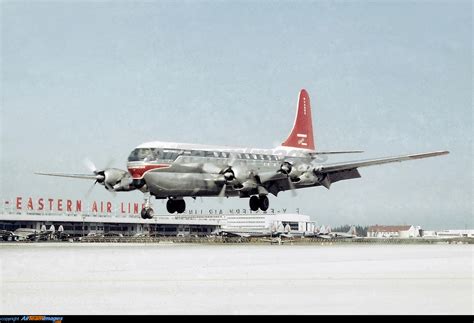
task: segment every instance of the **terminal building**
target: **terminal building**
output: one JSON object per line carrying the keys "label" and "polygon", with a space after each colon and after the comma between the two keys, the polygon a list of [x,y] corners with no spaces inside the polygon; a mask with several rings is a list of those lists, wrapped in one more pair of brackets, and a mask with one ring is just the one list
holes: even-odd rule
{"label": "terminal building", "polygon": [[42,231],[46,228],[63,232],[69,236],[76,237],[91,235],[120,235],[125,236],[146,235],[169,236],[206,236],[222,230],[267,231],[282,225],[289,225],[292,231],[314,231],[315,223],[310,220],[309,216],[296,213],[287,213],[277,210],[273,213],[259,211],[255,212],[246,209],[218,210],[207,210],[207,212],[193,210],[186,213],[174,215],[161,215],[157,214],[151,219],[142,219],[138,212],[139,208],[137,203],[121,203],[114,207],[111,202],[97,202],[87,205],[80,200],[73,200],[35,199],[18,197],[12,201],[6,199],[0,209],[0,230],[13,231],[23,229]]}

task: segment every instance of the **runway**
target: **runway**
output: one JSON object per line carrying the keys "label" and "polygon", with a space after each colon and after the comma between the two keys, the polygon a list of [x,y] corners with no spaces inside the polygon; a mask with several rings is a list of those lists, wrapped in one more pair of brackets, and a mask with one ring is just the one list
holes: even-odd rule
{"label": "runway", "polygon": [[473,245],[247,245],[141,244],[81,244],[59,243],[11,244],[0,244],[0,314],[53,314],[57,315],[76,314],[473,314]]}

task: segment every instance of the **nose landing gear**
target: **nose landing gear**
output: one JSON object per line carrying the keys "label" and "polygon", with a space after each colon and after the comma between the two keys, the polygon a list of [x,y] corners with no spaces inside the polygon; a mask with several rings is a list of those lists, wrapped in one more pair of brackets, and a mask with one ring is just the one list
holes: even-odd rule
{"label": "nose landing gear", "polygon": [[150,194],[145,194],[144,201],[144,207],[141,211],[141,217],[144,219],[149,219],[153,218],[154,212],[151,206],[150,199]]}
{"label": "nose landing gear", "polygon": [[141,217],[144,219],[152,219],[153,217],[154,212],[152,208],[151,207],[149,208],[143,208],[141,211]]}

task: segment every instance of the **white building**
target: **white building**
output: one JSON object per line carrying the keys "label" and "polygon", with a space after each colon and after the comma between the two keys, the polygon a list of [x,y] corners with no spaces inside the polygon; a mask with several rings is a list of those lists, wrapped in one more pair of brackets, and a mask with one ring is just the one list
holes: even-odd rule
{"label": "white building", "polygon": [[195,220],[202,219],[217,221],[223,229],[238,231],[266,231],[281,227],[290,227],[291,231],[306,232],[312,232],[315,226],[315,222],[310,220],[310,216],[306,215],[291,213],[282,213],[274,214],[259,212],[252,212],[245,214],[238,214],[236,213],[230,214],[208,215],[210,214],[200,215],[180,215],[175,217],[178,219],[191,219]]}
{"label": "white building", "polygon": [[466,229],[462,230],[445,230],[434,232],[437,237],[443,237],[448,238],[453,237],[451,238],[460,237],[474,237],[474,230],[470,229]]}
{"label": "white building", "polygon": [[382,225],[369,226],[367,233],[367,237],[384,238],[412,238],[421,236],[421,230],[420,226],[406,225],[386,226]]}

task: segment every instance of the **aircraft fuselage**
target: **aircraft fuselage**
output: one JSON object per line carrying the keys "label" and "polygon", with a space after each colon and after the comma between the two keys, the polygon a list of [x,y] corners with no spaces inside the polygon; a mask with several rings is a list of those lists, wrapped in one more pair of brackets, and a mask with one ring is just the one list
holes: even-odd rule
{"label": "aircraft fuselage", "polygon": [[[128,159],[127,168],[134,181],[144,181],[147,190],[157,198],[211,196],[218,196],[224,183],[228,184],[225,191],[225,196],[235,196],[248,197],[254,194],[258,194],[259,176],[267,174],[274,174],[282,167],[282,163],[290,161],[300,167],[309,167],[310,157],[295,149],[289,150],[284,148],[267,150],[259,149],[206,146],[160,142],[153,142],[140,145],[132,151]],[[228,167],[232,169],[239,181],[228,181],[225,177],[225,171]],[[295,187],[313,186],[317,185],[302,185],[295,182]],[[282,184],[279,190],[290,189]]]}

